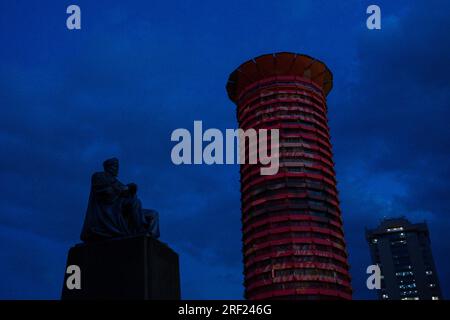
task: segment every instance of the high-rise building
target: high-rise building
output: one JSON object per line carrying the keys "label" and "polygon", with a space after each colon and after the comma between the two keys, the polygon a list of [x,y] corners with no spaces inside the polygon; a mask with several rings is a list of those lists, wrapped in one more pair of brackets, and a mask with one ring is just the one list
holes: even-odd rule
{"label": "high-rise building", "polygon": [[347,255],[335,176],[327,117],[326,97],[332,87],[332,74],[325,64],[309,56],[284,52],[263,55],[244,63],[230,75],[227,85],[228,96],[237,106],[237,117],[240,129],[279,129],[279,171],[274,175],[260,175],[260,165],[244,164],[240,165],[245,297],[249,299],[351,299],[351,288]]}
{"label": "high-rise building", "polygon": [[429,232],[426,223],[419,223],[413,224],[403,217],[399,218],[387,219],[383,220],[377,228],[370,230],[366,229],[366,236],[370,249],[373,263],[380,267],[382,276],[381,287],[378,291],[379,299],[384,300],[438,300],[442,298],[437,274],[431,251]]}

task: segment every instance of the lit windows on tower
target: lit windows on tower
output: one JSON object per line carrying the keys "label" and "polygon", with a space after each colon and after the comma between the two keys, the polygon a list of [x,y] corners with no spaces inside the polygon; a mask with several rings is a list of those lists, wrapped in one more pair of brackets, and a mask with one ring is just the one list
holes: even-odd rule
{"label": "lit windows on tower", "polygon": [[435,298],[441,298],[441,293],[434,263],[431,252],[429,233],[426,223],[413,224],[402,217],[394,219],[386,219],[382,221],[379,227],[371,230],[366,230],[366,236],[371,253],[373,264],[383,265],[382,271],[383,277],[381,284],[381,289],[378,293],[380,299],[387,300],[431,300]]}

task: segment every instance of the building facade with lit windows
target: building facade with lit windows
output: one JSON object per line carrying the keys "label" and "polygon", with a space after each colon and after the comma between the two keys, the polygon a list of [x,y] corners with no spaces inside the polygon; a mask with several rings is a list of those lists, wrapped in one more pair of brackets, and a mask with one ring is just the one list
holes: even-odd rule
{"label": "building facade with lit windows", "polygon": [[378,292],[378,296],[380,300],[440,300],[442,297],[435,265],[432,255],[430,242],[429,231],[426,223],[419,223],[413,224],[403,217],[398,218],[388,219],[383,220],[377,228],[370,230],[366,229],[366,236],[369,246],[373,263],[379,265],[383,277],[381,281],[381,288]]}
{"label": "building facade with lit windows", "polygon": [[260,164],[240,164],[245,298],[250,299],[351,299],[352,293],[346,247],[337,189],[327,116],[326,98],[332,87],[332,74],[324,63],[305,55],[284,52],[259,56],[242,64],[230,75],[227,85],[228,96],[237,106],[237,117],[240,129],[279,129],[279,171],[274,175],[260,175]]}

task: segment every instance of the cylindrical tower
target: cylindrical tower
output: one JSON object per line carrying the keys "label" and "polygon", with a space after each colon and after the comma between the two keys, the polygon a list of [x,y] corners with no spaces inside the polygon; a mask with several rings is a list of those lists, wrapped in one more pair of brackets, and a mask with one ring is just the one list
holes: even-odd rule
{"label": "cylindrical tower", "polygon": [[334,169],[327,117],[326,97],[332,87],[332,74],[324,63],[308,56],[290,53],[275,53],[261,56],[244,63],[230,75],[227,85],[228,96],[237,106],[237,116],[240,129],[279,129],[279,170],[276,175],[260,175],[260,165],[240,164],[245,294],[246,299],[351,299],[351,285]]}

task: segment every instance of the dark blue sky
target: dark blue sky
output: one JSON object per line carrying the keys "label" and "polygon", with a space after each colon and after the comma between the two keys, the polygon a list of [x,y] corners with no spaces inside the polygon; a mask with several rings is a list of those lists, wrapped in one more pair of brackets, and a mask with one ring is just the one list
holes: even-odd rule
{"label": "dark blue sky", "polygon": [[[238,165],[174,166],[170,158],[172,130],[180,127],[192,129],[194,120],[203,120],[204,127],[236,128],[234,105],[227,98],[225,86],[229,73],[245,60],[268,52],[289,51],[307,54],[323,60],[334,73],[334,88],[328,99],[330,124],[355,298],[373,298],[373,294],[365,288],[365,268],[371,263],[364,233],[364,226],[374,227],[382,217],[404,215],[415,222],[427,220],[431,231],[432,246],[445,297],[450,297],[449,253],[450,205],[450,99],[450,2],[446,1],[300,1],[105,1],[0,1],[0,298],[59,298],[67,249],[77,242],[86,207],[91,172],[101,169],[102,160],[113,155],[121,159],[121,180],[138,182],[140,196],[145,206],[157,209],[161,215],[162,239],[180,253],[183,298],[243,298]],[[82,31],[68,31],[65,26],[66,6],[77,3],[82,9]],[[382,31],[370,31],[365,27],[367,5],[376,3],[382,9]]]}

